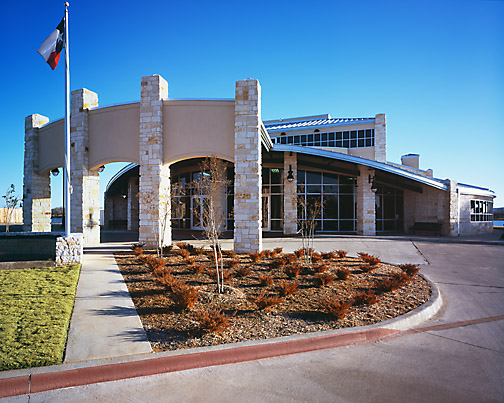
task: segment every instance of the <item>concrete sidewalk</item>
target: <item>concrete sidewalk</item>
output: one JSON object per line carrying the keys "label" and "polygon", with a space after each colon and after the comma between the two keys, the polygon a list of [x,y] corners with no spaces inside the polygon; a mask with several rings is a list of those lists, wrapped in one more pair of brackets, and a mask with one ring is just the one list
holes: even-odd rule
{"label": "concrete sidewalk", "polygon": [[113,256],[113,252],[123,250],[129,250],[129,243],[119,243],[117,244],[106,244],[92,248],[85,248],[81,274],[77,288],[75,304],[71,320],[66,350],[65,363],[137,354],[150,353],[152,350],[125,283]]}

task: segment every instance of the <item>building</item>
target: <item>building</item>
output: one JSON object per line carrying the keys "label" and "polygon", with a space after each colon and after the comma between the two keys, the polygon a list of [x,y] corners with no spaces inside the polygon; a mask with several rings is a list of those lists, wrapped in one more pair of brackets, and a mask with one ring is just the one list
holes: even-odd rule
{"label": "building", "polygon": [[[156,75],[141,78],[141,102],[99,108],[97,94],[85,89],[72,92],[71,134],[72,150],[72,232],[84,232],[84,243],[91,244],[99,242],[99,200],[98,189],[99,167],[110,162],[126,161],[132,163],[112,179],[107,188],[105,203],[105,227],[139,230],[139,241],[152,245],[162,239],[167,243],[171,241],[171,228],[202,229],[201,212],[206,200],[188,185],[201,174],[200,164],[205,157],[214,156],[227,162],[228,185],[222,189],[222,209],[226,216],[225,229],[234,231],[235,250],[242,252],[260,251],[263,231],[275,231],[285,234],[296,234],[298,227],[298,204],[320,203],[321,211],[317,219],[317,231],[373,236],[382,233],[406,233],[417,223],[439,223],[441,235],[454,236],[492,231],[492,210],[494,193],[487,189],[435,178],[432,170],[419,169],[419,155],[405,154],[400,164],[388,162],[386,156],[386,116],[382,114],[366,118],[341,119],[325,115],[267,121],[261,119],[261,88],[257,80],[249,79],[236,82],[235,98],[222,100],[181,100],[168,98],[168,83],[161,77]],[[45,211],[50,211],[49,171],[63,165],[63,142],[63,121],[48,123],[48,118],[33,114],[26,119],[24,205],[26,230],[47,230]],[[170,210],[172,219],[158,231],[160,220]],[[170,196],[170,189],[182,186],[186,191]]]}

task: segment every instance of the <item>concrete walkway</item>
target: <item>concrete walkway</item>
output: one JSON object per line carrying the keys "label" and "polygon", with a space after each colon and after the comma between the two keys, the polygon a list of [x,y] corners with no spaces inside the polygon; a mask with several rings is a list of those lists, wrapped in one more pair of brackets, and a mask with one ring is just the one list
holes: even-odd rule
{"label": "concrete walkway", "polygon": [[70,325],[65,358],[65,363],[137,354],[148,353],[152,352],[150,345],[125,283],[113,256],[113,251],[129,250],[129,243],[105,244],[99,247],[91,248],[85,248],[81,274],[77,288],[75,304]]}
{"label": "concrete walkway", "polygon": [[[94,302],[82,311],[84,316],[93,318],[84,328],[105,317],[111,331],[106,335],[96,337],[96,344],[104,344],[100,351],[87,348],[80,355],[116,357],[91,361],[68,362],[74,348],[68,343],[67,363],[57,366],[33,369],[30,379],[28,369],[0,373],[0,391],[9,389],[13,396],[4,400],[10,402],[27,401],[29,380],[31,388],[30,402],[104,401],[229,402],[364,402],[379,401],[402,402],[447,402],[501,402],[504,392],[504,244],[495,233],[492,237],[451,238],[417,237],[370,238],[362,237],[322,237],[317,240],[316,249],[325,250],[341,249],[373,253],[390,263],[423,262],[422,270],[440,289],[445,304],[437,316],[420,325],[421,316],[411,321],[401,318],[366,329],[344,329],[333,334],[318,333],[310,336],[295,336],[290,339],[264,341],[166,353],[144,354],[128,349],[146,342],[133,329],[140,329],[138,318],[130,308],[121,309],[126,299],[125,289],[110,288],[122,282],[122,277],[100,279],[102,269],[118,274],[104,248],[115,248],[122,245],[110,245],[87,251],[85,266],[89,267],[89,289],[80,302]],[[299,248],[299,240],[273,238],[265,240],[265,249],[281,246],[287,251]],[[109,281],[105,291],[93,290],[93,282]],[[90,334],[76,342],[76,351],[95,334]],[[123,345],[124,350],[114,350],[117,344]],[[122,318],[131,320],[121,324]]]}

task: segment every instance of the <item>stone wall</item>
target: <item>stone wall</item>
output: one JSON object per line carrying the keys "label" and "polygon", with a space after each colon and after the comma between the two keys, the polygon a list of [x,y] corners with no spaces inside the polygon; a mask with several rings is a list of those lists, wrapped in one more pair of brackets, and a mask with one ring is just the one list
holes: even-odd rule
{"label": "stone wall", "polygon": [[447,192],[427,185],[422,185],[422,193],[415,192],[410,190],[404,190],[404,217],[405,233],[408,233],[409,228],[413,226],[415,222],[438,222],[443,223],[441,231],[442,235],[449,235],[449,196]]}
{"label": "stone wall", "polygon": [[77,264],[82,263],[83,251],[83,234],[70,234],[70,237],[57,237],[56,242],[56,246],[55,261],[57,265]]}
{"label": "stone wall", "polygon": [[23,194],[23,230],[30,232],[51,232],[51,193],[49,172],[42,174],[39,173],[39,152],[38,129],[49,122],[49,118],[38,114],[34,114],[25,118],[25,140],[24,163]]}
{"label": "stone wall", "polygon": [[491,233],[493,230],[493,221],[481,222],[471,222],[471,200],[484,200],[493,202],[493,198],[484,196],[464,194],[459,194],[460,212],[460,235],[465,235],[480,234]]}
{"label": "stone wall", "polygon": [[260,136],[261,118],[261,89],[258,80],[248,79],[236,82],[235,97],[235,170],[234,193],[234,217],[235,221],[234,232],[234,248],[236,253],[256,253],[262,251],[262,228],[261,223],[262,213],[261,209],[262,181],[261,140]]}
{"label": "stone wall", "polygon": [[168,165],[163,165],[163,99],[168,98],[168,83],[159,75],[142,77],[141,88],[140,122],[139,145],[140,174],[139,185],[139,242],[145,243],[147,247],[156,247],[159,242],[165,245],[171,244],[170,197],[170,169]]}
{"label": "stone wall", "polygon": [[377,114],[375,117],[375,160],[380,162],[387,163],[386,152],[386,114]]}
{"label": "stone wall", "polygon": [[[292,235],[297,233],[297,199],[298,201],[297,192],[297,153],[284,152],[284,225],[284,234]],[[287,178],[290,169],[292,169],[294,180],[290,183]]]}
{"label": "stone wall", "polygon": [[360,174],[357,178],[357,224],[357,234],[361,235],[372,236],[376,235],[376,203],[375,192],[371,191],[372,184],[369,178],[374,176],[374,170],[363,165],[359,165]]}
{"label": "stone wall", "polygon": [[88,110],[98,106],[98,98],[97,94],[86,89],[81,89],[71,92],[71,112],[70,127],[71,151],[70,166],[72,191],[71,196],[71,232],[83,234],[85,245],[96,245],[100,243],[100,226],[99,173],[97,169],[91,170],[89,163],[89,137]]}

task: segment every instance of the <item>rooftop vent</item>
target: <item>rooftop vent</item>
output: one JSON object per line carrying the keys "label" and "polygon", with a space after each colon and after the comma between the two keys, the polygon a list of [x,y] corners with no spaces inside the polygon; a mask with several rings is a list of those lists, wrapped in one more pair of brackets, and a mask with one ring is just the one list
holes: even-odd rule
{"label": "rooftop vent", "polygon": [[402,165],[412,167],[412,168],[419,169],[419,154],[406,154],[408,155],[403,155],[401,158],[401,163]]}

